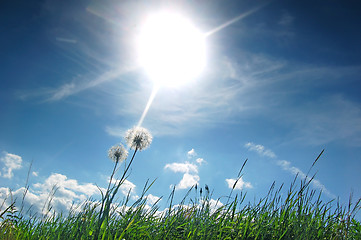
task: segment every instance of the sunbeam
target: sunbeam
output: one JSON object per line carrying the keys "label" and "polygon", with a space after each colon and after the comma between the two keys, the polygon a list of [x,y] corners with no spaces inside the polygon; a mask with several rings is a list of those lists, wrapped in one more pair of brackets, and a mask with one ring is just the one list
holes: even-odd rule
{"label": "sunbeam", "polygon": [[240,15],[228,21],[213,29],[206,33],[205,32],[205,37],[207,37],[223,29],[240,20],[245,18],[250,15],[258,11],[262,8],[269,4],[269,2],[265,3],[264,4],[257,7],[248,11],[248,12],[240,14]]}
{"label": "sunbeam", "polygon": [[158,92],[159,88],[158,86],[154,86],[151,94],[148,101],[146,106],[139,121],[137,125],[138,127],[141,126],[150,107],[155,97],[157,92]]}

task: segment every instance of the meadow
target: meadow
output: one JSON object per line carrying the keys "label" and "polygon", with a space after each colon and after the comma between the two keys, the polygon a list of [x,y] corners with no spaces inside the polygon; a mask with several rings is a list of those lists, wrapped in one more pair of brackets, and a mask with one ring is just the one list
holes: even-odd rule
{"label": "meadow", "polygon": [[[153,138],[145,128],[135,127],[127,132],[125,139],[129,148],[134,150],[131,159],[127,162],[128,150],[120,144],[109,149],[109,158],[114,161],[114,167],[109,178],[109,186],[105,189],[99,189],[102,196],[100,200],[89,199],[81,204],[75,205],[66,213],[58,213],[51,207],[51,193],[48,202],[44,204],[45,211],[29,215],[29,211],[23,208],[23,201],[26,195],[28,186],[26,186],[23,199],[14,200],[10,205],[6,206],[4,201],[0,206],[0,239],[135,239],[361,239],[361,223],[355,217],[360,208],[360,199],[353,202],[352,193],[346,207],[335,200],[325,202],[321,199],[322,193],[312,189],[310,186],[315,176],[311,176],[301,179],[296,176],[289,186],[272,184],[266,196],[254,202],[245,202],[246,192],[242,191],[237,193],[233,191],[237,182],[234,185],[228,196],[221,197],[225,204],[218,204],[219,199],[215,201],[212,192],[207,185],[203,186],[195,185],[189,190],[180,203],[173,202],[175,187],[167,199],[167,208],[161,210],[158,205],[159,200],[150,206],[147,203],[147,193],[157,181],[146,181],[142,193],[136,201],[131,201],[130,194],[120,201],[115,201],[119,189],[129,175],[129,170],[137,153],[149,147]],[[246,160],[239,172],[237,181],[241,179]],[[322,152],[310,167],[312,168],[316,163]],[[124,170],[120,171],[120,164]]]}

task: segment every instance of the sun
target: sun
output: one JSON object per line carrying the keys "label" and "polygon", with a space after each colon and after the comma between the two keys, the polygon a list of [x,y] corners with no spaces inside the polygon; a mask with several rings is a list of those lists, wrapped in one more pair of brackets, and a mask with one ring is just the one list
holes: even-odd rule
{"label": "sun", "polygon": [[138,44],[138,51],[139,62],[156,86],[164,86],[177,87],[197,77],[201,72],[205,66],[205,36],[187,19],[176,13],[164,11],[149,16],[146,20],[139,35]]}

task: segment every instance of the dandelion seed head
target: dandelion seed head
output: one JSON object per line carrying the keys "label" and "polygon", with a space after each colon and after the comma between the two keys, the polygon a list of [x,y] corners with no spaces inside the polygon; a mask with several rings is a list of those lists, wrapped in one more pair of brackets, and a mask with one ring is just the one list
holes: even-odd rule
{"label": "dandelion seed head", "polygon": [[115,145],[111,147],[108,151],[108,157],[112,160],[116,162],[120,162],[124,161],[127,157],[128,156],[128,152],[124,147],[122,144],[118,144],[120,145]]}
{"label": "dandelion seed head", "polygon": [[140,151],[145,149],[149,147],[152,141],[152,136],[148,130],[142,127],[135,126],[127,131],[125,137],[125,139],[128,145],[131,149],[137,149]]}

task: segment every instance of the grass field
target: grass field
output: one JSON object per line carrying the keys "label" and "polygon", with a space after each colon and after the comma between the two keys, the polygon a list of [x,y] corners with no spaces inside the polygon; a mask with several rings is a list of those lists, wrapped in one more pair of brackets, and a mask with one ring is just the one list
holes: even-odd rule
{"label": "grass field", "polygon": [[[231,196],[229,203],[217,208],[210,200],[210,194],[206,189],[203,197],[198,193],[199,198],[188,199],[187,197],[178,205],[172,204],[172,192],[169,199],[169,208],[159,211],[156,204],[149,208],[146,204],[145,192],[139,200],[127,207],[127,199],[119,205],[114,205],[109,214],[109,218],[103,222],[97,235],[99,220],[99,208],[100,202],[96,203],[91,201],[82,204],[78,210],[75,208],[66,215],[51,213],[46,216],[36,216],[26,217],[16,211],[13,205],[1,213],[2,221],[0,231],[0,239],[361,239],[361,224],[353,218],[359,207],[358,203],[352,207],[337,207],[331,211],[331,203],[323,203],[320,199],[320,195],[306,185],[296,189],[292,183],[285,200],[281,198],[279,194],[281,188],[276,189],[273,184],[268,195],[257,203],[251,204],[244,204],[244,193]],[[194,187],[191,191],[197,191]]]}
{"label": "grass field", "polygon": [[[0,206],[0,239],[133,239],[361,239],[361,223],[354,218],[361,206],[360,199],[353,203],[351,194],[349,202],[345,207],[336,201],[325,202],[321,200],[322,193],[312,189],[309,184],[313,181],[314,176],[300,179],[296,176],[287,188],[283,185],[277,187],[275,183],[271,186],[267,195],[256,202],[250,203],[245,202],[246,192],[234,193],[236,182],[228,196],[221,198],[227,203],[223,204],[213,199],[212,193],[206,184],[203,188],[196,185],[189,190],[180,203],[173,203],[175,187],[171,192],[167,200],[167,209],[159,209],[158,201],[151,205],[147,204],[147,193],[155,182],[147,182],[138,200],[130,202],[130,194],[119,202],[114,201],[119,188],[127,178],[129,169],[137,152],[149,146],[152,137],[144,132],[139,132],[127,139],[134,151],[131,159],[125,167],[120,178],[115,178],[119,164],[129,156],[127,150],[122,146],[115,146],[110,149],[109,156],[115,162],[107,190],[101,190],[102,199],[98,201],[90,199],[77,206],[74,205],[68,213],[61,213],[55,212],[51,205],[51,199],[56,190],[52,191],[42,213],[30,214],[23,206],[23,201],[16,205],[15,199],[10,205],[6,206],[5,201]],[[242,176],[242,171],[247,161],[246,160],[238,174],[238,181]],[[26,185],[23,200],[29,188]],[[312,165],[316,163],[322,152]]]}

